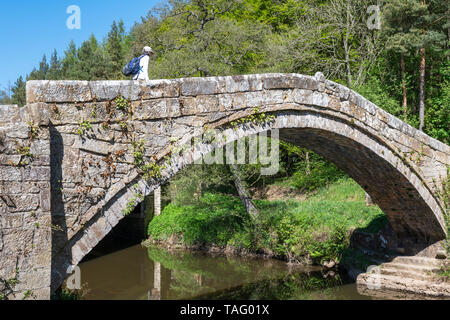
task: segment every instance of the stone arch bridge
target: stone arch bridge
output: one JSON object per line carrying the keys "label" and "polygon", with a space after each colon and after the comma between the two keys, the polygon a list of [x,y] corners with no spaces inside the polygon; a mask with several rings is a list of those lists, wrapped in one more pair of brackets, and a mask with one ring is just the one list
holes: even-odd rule
{"label": "stone arch bridge", "polygon": [[[446,236],[443,205],[438,190],[450,164],[450,147],[428,136],[384,111],[352,90],[328,80],[319,72],[314,77],[295,74],[272,74],[148,81],[28,81],[27,86],[27,103],[26,107],[0,106],[0,278],[7,279],[17,276],[19,283],[11,290],[19,300],[27,290],[34,298],[45,299],[65,280],[67,266],[77,264],[123,217],[124,209],[139,202],[140,197],[147,195],[182,168],[214,149],[216,142],[203,141],[192,149],[173,150],[208,129],[222,129],[233,140],[278,128],[280,139],[311,149],[334,163],[359,183],[387,215],[403,247],[407,247],[411,254],[426,254],[428,248]],[[243,121],[233,127],[229,124],[236,120],[245,119],[256,112],[270,115],[270,120],[257,122]],[[146,167],[148,181],[142,178],[142,167],[137,160],[143,154],[143,160],[155,164]],[[153,174],[161,168],[161,177]]]}

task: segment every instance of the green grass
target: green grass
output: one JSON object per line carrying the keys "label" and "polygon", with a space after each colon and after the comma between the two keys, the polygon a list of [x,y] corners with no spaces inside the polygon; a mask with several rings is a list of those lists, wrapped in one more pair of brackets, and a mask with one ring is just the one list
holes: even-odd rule
{"label": "green grass", "polygon": [[199,244],[208,245],[229,246],[254,252],[264,252],[278,257],[296,261],[321,262],[325,260],[340,260],[345,250],[349,247],[351,231],[357,228],[365,228],[369,232],[376,232],[387,222],[384,214],[375,206],[367,207],[365,203],[364,192],[353,180],[342,178],[333,184],[323,188],[303,202],[293,201],[271,201],[263,200],[255,201],[260,213],[255,222],[249,219],[239,198],[227,195],[206,193],[196,204],[187,206],[168,205],[161,216],[154,218],[148,226],[148,234],[154,240],[166,240],[175,235],[183,244],[190,245]]}
{"label": "green grass", "polygon": [[79,293],[78,292],[66,289],[61,289],[51,295],[51,300],[81,300],[81,297]]}

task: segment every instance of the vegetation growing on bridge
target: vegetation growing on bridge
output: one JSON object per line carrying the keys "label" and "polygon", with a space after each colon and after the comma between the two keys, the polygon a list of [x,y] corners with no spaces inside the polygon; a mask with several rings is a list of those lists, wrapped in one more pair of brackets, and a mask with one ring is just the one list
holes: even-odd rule
{"label": "vegetation growing on bridge", "polygon": [[245,117],[236,120],[231,122],[230,125],[231,127],[235,128],[240,124],[258,124],[269,123],[275,119],[275,115],[269,115],[264,112],[261,112],[259,107],[256,107],[253,112],[253,113]]}

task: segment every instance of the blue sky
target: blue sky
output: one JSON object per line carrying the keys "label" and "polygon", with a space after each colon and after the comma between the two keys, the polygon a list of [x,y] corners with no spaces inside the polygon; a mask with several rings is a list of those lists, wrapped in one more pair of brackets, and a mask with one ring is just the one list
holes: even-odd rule
{"label": "blue sky", "polygon": [[[125,24],[127,31],[156,5],[165,2],[161,0],[38,0],[24,0],[20,1],[2,0],[0,4],[0,37],[2,45],[0,49],[0,88],[7,86],[9,80],[13,84],[20,75],[24,76],[39,64],[43,54],[50,56],[55,48],[61,58],[70,41],[74,40],[78,46],[93,33],[100,41],[106,36],[114,20],[118,21],[122,19]],[[81,30],[69,30],[65,23],[71,14],[65,13],[70,5],[78,5],[81,10]]]}

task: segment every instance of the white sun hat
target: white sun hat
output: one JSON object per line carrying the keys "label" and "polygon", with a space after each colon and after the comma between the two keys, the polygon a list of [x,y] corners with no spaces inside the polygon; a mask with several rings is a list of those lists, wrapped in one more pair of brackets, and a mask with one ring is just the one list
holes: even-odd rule
{"label": "white sun hat", "polygon": [[151,47],[147,46],[145,46],[143,50],[144,53],[154,53]]}

